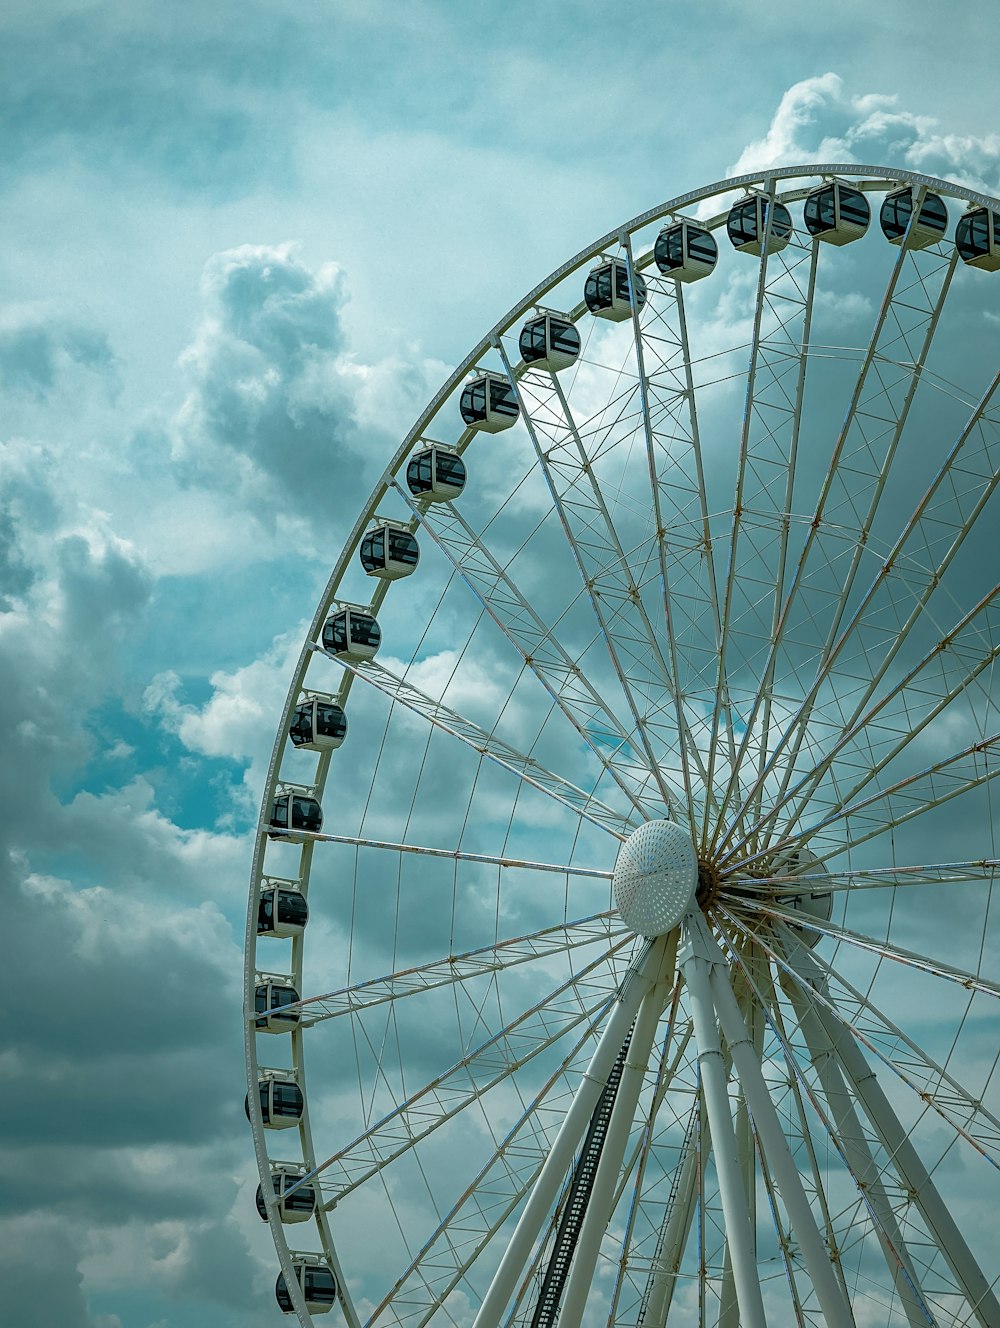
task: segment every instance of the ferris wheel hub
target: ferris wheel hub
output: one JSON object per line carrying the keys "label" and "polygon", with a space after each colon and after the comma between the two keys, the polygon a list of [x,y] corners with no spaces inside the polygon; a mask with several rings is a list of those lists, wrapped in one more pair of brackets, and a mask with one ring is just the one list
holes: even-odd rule
{"label": "ferris wheel hub", "polygon": [[622,845],[613,873],[613,885],[616,907],[623,920],[636,934],[649,937],[661,935],[676,927],[693,906],[698,883],[698,862],[694,844],[688,832],[675,822],[662,819],[646,822],[635,830]]}

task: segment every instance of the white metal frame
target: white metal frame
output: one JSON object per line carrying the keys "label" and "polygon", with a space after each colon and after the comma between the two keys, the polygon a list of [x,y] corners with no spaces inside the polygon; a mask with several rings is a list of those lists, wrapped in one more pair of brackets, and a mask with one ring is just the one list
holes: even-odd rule
{"label": "white metal frame", "polygon": [[[1000,766],[1000,720],[990,682],[1000,646],[1000,585],[946,609],[942,591],[994,496],[1000,476],[1000,373],[971,393],[935,379],[934,351],[958,264],[950,242],[888,251],[889,276],[815,502],[797,514],[801,431],[818,349],[812,324],[823,271],[840,256],[801,236],[768,256],[767,225],[757,269],[733,500],[720,518],[702,419],[727,371],[699,353],[689,309],[726,263],[695,291],[657,275],[651,252],[661,222],[689,213],[718,233],[735,190],[792,205],[830,174],[877,194],[908,184],[923,192],[998,209],[996,199],[915,172],[828,163],[741,176],[680,196],[610,232],[537,285],[462,361],[406,436],[354,526],[311,623],[280,719],[258,830],[247,922],[245,1040],[252,1134],[277,1255],[300,1324],[310,1325],[270,1185],[269,1139],[259,1113],[253,985],[274,963],[257,952],[257,898],[264,878],[292,879],[308,895],[314,862],[331,849],[563,883],[566,893],[608,882],[615,849],[643,820],[667,814],[688,825],[708,872],[709,903],[672,936],[636,946],[613,913],[565,914],[542,928],[356,981],[323,996],[307,983],[304,936],[291,940],[286,978],[303,994],[287,1060],[307,1100],[299,1130],[301,1181],[318,1184],[317,1243],[337,1278],[349,1328],[362,1325],[334,1237],[337,1205],[499,1089],[516,1093],[527,1067],[552,1065],[496,1146],[378,1304],[369,1322],[413,1326],[451,1317],[447,1298],[470,1281],[479,1260],[496,1267],[477,1308],[475,1328],[529,1321],[531,1288],[552,1247],[554,1215],[581,1139],[628,1034],[628,1047],[561,1305],[561,1323],[576,1328],[592,1313],[594,1276],[615,1266],[608,1324],[661,1325],[683,1289],[697,1302],[698,1325],[766,1324],[754,1210],[767,1203],[791,1312],[799,1325],[854,1324],[843,1260],[844,1177],[858,1194],[902,1322],[1000,1325],[998,1299],[871,1065],[986,1159],[1000,1166],[1000,1114],[892,1019],[876,999],[882,965],[967,989],[969,1003],[997,998],[1000,984],[984,973],[845,924],[843,908],[857,890],[910,900],[909,885],[990,893],[1000,858],[987,837],[976,860],[873,867],[860,851],[956,799],[987,795]],[[322,800],[330,774],[351,752],[317,752],[308,779],[289,767],[288,723],[301,696],[321,693],[345,708],[354,684],[509,773],[514,827],[520,789],[529,786],[607,846],[602,862],[548,861],[499,845],[492,851],[353,832],[267,836],[268,809],[278,787],[306,787]],[[376,661],[328,661],[318,643],[325,616],[349,595],[354,555],[376,512],[395,503],[406,528],[431,543],[572,734],[572,760],[548,765]],[[566,625],[523,585],[519,563],[494,520],[478,527],[454,504],[411,497],[403,479],[410,453],[437,437],[470,368],[480,366],[512,384],[531,468],[544,484],[578,583],[566,598]],[[478,1037],[456,1048],[456,1059],[323,1160],[312,1139],[305,1051],[313,1026],[403,1011],[402,999],[504,986],[512,969],[545,975],[539,998],[490,1024],[483,999]],[[591,351],[562,376],[520,364],[515,348],[522,320],[572,276],[582,283],[570,317],[585,331],[582,280],[593,257],[610,251],[647,283],[647,302]],[[903,528],[873,563],[871,556],[924,384],[966,405],[961,427]],[[595,417],[578,406],[571,376],[614,367],[618,385]],[[833,896],[835,913],[805,933],[792,896]],[[921,762],[912,755],[945,718],[967,737]],[[468,428],[446,444],[467,458],[474,486],[476,449],[505,445]],[[811,614],[817,626],[809,660],[797,659],[790,643]],[[371,598],[387,644],[392,638],[388,581]],[[842,1159],[842,1178],[823,1171],[821,1139]],[[804,846],[837,866],[797,867]],[[608,1234],[628,1203],[620,1249]],[[864,979],[852,955],[877,965]],[[816,571],[835,568],[833,588]]]}

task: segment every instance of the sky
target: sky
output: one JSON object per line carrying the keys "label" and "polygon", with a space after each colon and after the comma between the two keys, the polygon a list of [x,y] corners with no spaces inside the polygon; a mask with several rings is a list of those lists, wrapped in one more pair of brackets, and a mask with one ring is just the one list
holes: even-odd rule
{"label": "sky", "polygon": [[0,650],[6,987],[0,1198],[0,1287],[17,1328],[232,1328],[275,1323],[273,1255],[251,1204],[256,1180],[244,1118],[240,991],[243,917],[257,806],[276,724],[305,624],[363,501],[418,411],[483,332],[548,272],[595,237],[674,194],[763,164],[855,159],[929,172],[1000,194],[1000,100],[986,0],[945,12],[925,0],[685,7],[641,0],[619,14],[597,4],[281,1],[214,4],[9,0],[0,23]]}

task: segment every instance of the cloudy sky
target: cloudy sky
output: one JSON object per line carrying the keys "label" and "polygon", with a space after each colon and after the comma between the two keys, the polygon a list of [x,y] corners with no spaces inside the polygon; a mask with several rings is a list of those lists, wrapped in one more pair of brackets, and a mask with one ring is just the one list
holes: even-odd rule
{"label": "cloudy sky", "polygon": [[146,0],[9,0],[0,24],[0,274],[0,692],[7,1015],[0,1162],[0,1278],[10,1322],[21,1328],[222,1328],[273,1323],[273,1255],[251,1205],[255,1180],[244,1119],[238,984],[251,835],[263,772],[300,636],[339,548],[390,452],[449,369],[520,295],[596,235],[672,195],[761,163],[843,159],[894,164],[1000,191],[1000,101],[986,0],[947,10],[926,0],[845,1],[837,6],[637,3],[622,12],[593,4],[281,0],[162,5]]}

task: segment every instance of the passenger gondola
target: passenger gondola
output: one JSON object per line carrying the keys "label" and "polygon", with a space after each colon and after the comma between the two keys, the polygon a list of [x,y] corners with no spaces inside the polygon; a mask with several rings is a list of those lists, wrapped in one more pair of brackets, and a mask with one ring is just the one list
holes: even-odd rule
{"label": "passenger gondola", "polygon": [[460,398],[460,411],[464,422],[469,427],[491,433],[495,433],[512,427],[519,417],[520,409],[515,392],[505,375],[489,371],[483,371],[465,385]]}
{"label": "passenger gondola", "polygon": [[[334,1274],[323,1259],[318,1256],[298,1256],[293,1261],[295,1276],[301,1289],[307,1310],[312,1314],[328,1312],[337,1301],[337,1284]],[[294,1307],[282,1272],[278,1277],[275,1286],[275,1294],[278,1305],[284,1313],[294,1313]]]}
{"label": "passenger gondola", "polygon": [[433,502],[450,501],[458,497],[464,489],[467,477],[467,471],[463,460],[453,449],[434,443],[422,449],[411,458],[407,466],[406,477],[407,486],[414,497],[423,498]]}
{"label": "passenger gondola", "polygon": [[[293,1075],[277,1072],[269,1072],[258,1080],[259,1096],[264,1127],[271,1129],[285,1129],[297,1125],[304,1111],[304,1097]],[[250,1120],[249,1099],[248,1094],[244,1103],[246,1117]]]}
{"label": "passenger gondola", "polygon": [[577,359],[581,350],[580,334],[572,322],[550,312],[545,312],[528,320],[521,329],[519,340],[519,350],[523,361],[526,366],[556,373],[572,365]]}
{"label": "passenger gondola", "polygon": [[[604,260],[589,272],[585,282],[584,297],[588,308],[595,316],[617,322],[623,321],[631,316],[632,306],[628,264],[624,259],[613,258]],[[647,289],[645,281],[639,273],[634,273],[636,307],[641,310],[647,299]]]}
{"label": "passenger gondola", "polygon": [[956,246],[959,256],[966,265],[988,271],[1000,270],[1000,213],[982,206],[969,211],[960,218],[956,227]]}
{"label": "passenger gondola", "polygon": [[300,1020],[299,1010],[290,1010],[286,1008],[297,1003],[300,999],[299,994],[288,980],[270,979],[255,985],[255,1027],[257,1032],[278,1033],[292,1032],[297,1026]]}
{"label": "passenger gondola", "polygon": [[711,232],[685,218],[665,227],[658,235],[654,248],[654,259],[659,270],[665,276],[684,282],[693,282],[709,275],[714,271],[718,258],[718,247]]}
{"label": "passenger gondola", "polygon": [[905,186],[886,195],[880,211],[880,225],[887,239],[893,244],[902,245],[905,240],[909,249],[922,249],[940,240],[943,236],[947,227],[948,215],[946,206],[940,196],[928,191],[924,195],[918,216],[911,222],[918,190],[916,186]]}
{"label": "passenger gondola", "polygon": [[381,518],[363,537],[359,549],[359,558],[366,574],[384,580],[395,580],[411,575],[419,562],[419,548],[415,536],[402,524]]}
{"label": "passenger gondola", "polygon": [[265,880],[259,893],[257,927],[257,935],[285,938],[301,935],[308,921],[308,905],[305,896],[297,889],[289,888],[291,884],[281,885]]}
{"label": "passenger gondola", "polygon": [[347,719],[342,707],[325,697],[313,696],[300,701],[296,707],[289,730],[289,735],[295,748],[317,751],[334,750],[341,746],[347,734]]}
{"label": "passenger gondola", "polygon": [[269,834],[271,838],[281,838],[290,831],[320,832],[322,825],[322,810],[318,801],[308,794],[293,792],[282,792],[275,797],[269,822]]}
{"label": "passenger gondola", "polygon": [[[316,1188],[311,1184],[300,1185],[293,1190],[307,1170],[295,1164],[273,1163],[271,1177],[274,1197],[278,1200],[275,1206],[282,1223],[298,1223],[309,1219],[316,1210]],[[258,1185],[255,1198],[256,1208],[262,1220],[267,1221],[268,1216],[263,1187]]]}
{"label": "passenger gondola", "polygon": [[826,243],[843,246],[865,234],[870,223],[870,207],[863,193],[839,180],[831,180],[810,192],[806,197],[803,216],[806,228],[810,235]]}
{"label": "passenger gondola", "polygon": [[321,636],[322,648],[333,657],[341,656],[352,659],[369,659],[374,657],[381,643],[381,632],[375,617],[368,611],[355,606],[347,606],[336,611],[325,622]]}
{"label": "passenger gondola", "polygon": [[[793,232],[791,217],[785,205],[762,194],[750,194],[736,202],[731,209],[727,221],[727,234],[736,251],[760,257],[766,243],[768,256],[787,247]],[[769,214],[771,227],[768,231]]]}

